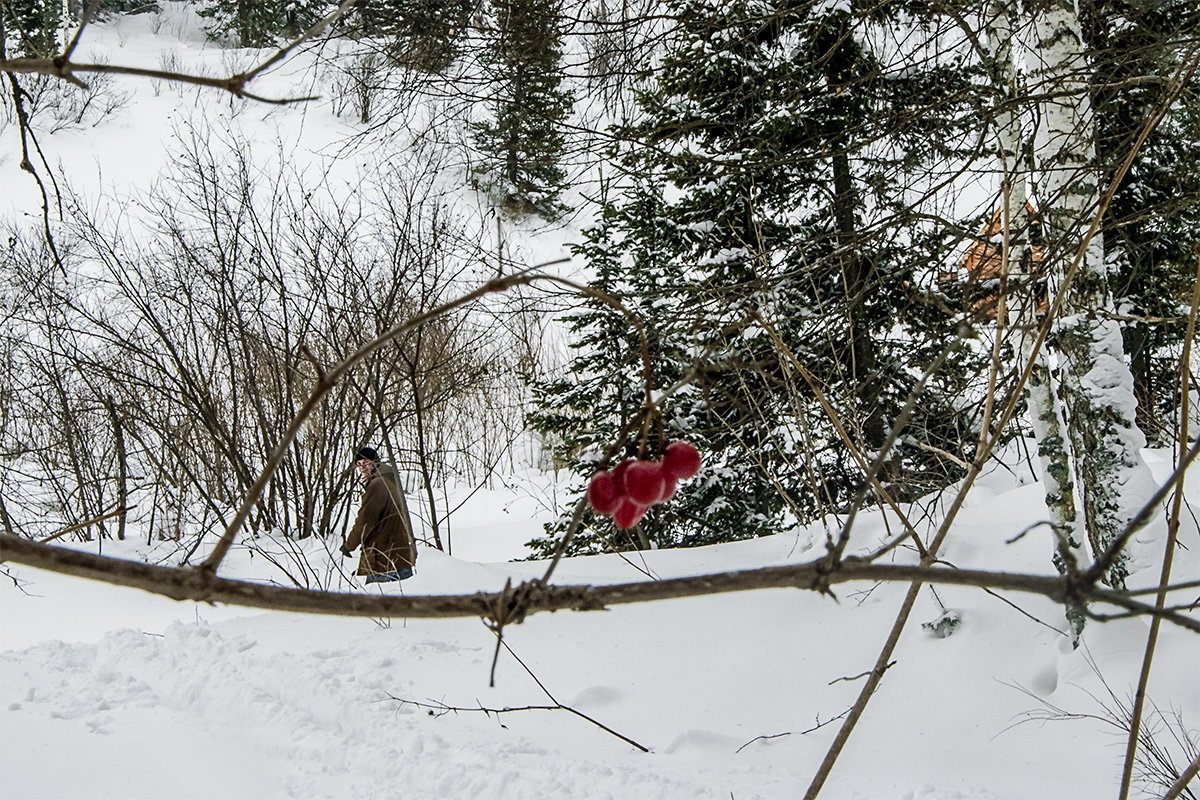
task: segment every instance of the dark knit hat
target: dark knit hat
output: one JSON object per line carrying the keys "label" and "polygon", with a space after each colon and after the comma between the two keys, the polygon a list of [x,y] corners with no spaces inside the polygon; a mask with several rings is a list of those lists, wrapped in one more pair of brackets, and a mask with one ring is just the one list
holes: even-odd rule
{"label": "dark knit hat", "polygon": [[356,453],[356,460],[369,460],[377,463],[381,460],[376,450],[370,447],[362,447]]}

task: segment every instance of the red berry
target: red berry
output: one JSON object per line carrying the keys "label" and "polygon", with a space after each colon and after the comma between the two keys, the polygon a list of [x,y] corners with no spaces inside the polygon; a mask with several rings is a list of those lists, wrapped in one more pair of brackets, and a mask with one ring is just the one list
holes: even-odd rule
{"label": "red berry", "polygon": [[621,462],[613,469],[612,473],[615,481],[616,495],[620,497],[628,493],[624,481],[624,475],[628,468],[637,462],[637,459],[629,458]]}
{"label": "red berry", "polygon": [[629,466],[624,474],[624,485],[629,498],[641,505],[646,506],[659,502],[663,493],[665,481],[662,466],[659,462],[643,461],[637,461]]}
{"label": "red berry", "polygon": [[666,470],[664,468],[664,487],[662,493],[657,503],[664,503],[668,501],[675,495],[678,485],[677,479],[672,476],[666,474]]}
{"label": "red berry", "polygon": [[613,518],[617,528],[624,530],[634,527],[642,518],[646,511],[646,507],[634,501],[628,497],[622,497],[618,502]]}
{"label": "red berry", "polygon": [[598,471],[591,480],[587,492],[589,503],[596,512],[604,515],[611,514],[615,509],[619,500],[616,483],[613,474],[607,471]]}
{"label": "red berry", "polygon": [[689,443],[682,441],[676,441],[667,446],[663,460],[663,467],[666,474],[678,480],[686,480],[696,475],[699,471],[701,463],[701,458],[697,449]]}

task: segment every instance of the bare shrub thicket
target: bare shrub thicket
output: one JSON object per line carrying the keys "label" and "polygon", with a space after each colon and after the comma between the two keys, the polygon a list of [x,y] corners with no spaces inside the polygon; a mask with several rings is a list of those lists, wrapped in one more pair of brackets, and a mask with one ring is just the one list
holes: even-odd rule
{"label": "bare shrub thicket", "polygon": [[[38,75],[26,79],[22,85],[25,92],[26,108],[33,123],[39,128],[54,133],[73,128],[94,126],[102,120],[124,108],[130,101],[131,93],[111,76],[102,74],[94,77],[82,86],[67,84],[53,77]],[[12,106],[6,103],[2,105],[4,122],[12,122]]]}
{"label": "bare shrub thicket", "polygon": [[[83,522],[127,505],[147,537],[181,538],[190,547],[203,533],[227,526],[231,507],[244,495],[322,371],[387,328],[455,296],[478,262],[463,226],[434,195],[427,175],[386,175],[345,202],[307,190],[302,176],[282,171],[269,180],[260,178],[245,148],[210,145],[206,135],[191,131],[167,176],[144,206],[124,215],[71,203],[70,224],[60,247],[67,270],[58,270],[35,234],[12,236],[5,263],[10,296],[24,298],[5,335],[7,410],[3,423],[4,495],[28,526]],[[326,398],[275,475],[249,519],[251,530],[302,537],[342,531],[351,509],[350,457],[355,447],[376,443],[397,464],[411,492],[420,487],[433,540],[440,540],[434,489],[457,477],[481,480],[486,469],[471,456],[481,438],[510,439],[521,418],[514,410],[475,426],[475,413],[514,396],[520,384],[509,364],[505,320],[477,311],[442,316],[372,354]]]}
{"label": "bare shrub thicket", "polygon": [[384,57],[379,52],[368,51],[354,55],[344,56],[332,62],[330,96],[333,113],[339,117],[351,112],[363,125],[370,122],[375,98],[384,87],[386,73]]}
{"label": "bare shrub thicket", "polygon": [[[471,174],[481,156],[466,141],[470,123],[484,121],[496,99],[497,83],[503,76],[481,60],[495,34],[480,5],[466,26],[455,29],[452,39],[457,58],[435,71],[397,58],[393,42],[384,38],[358,37],[349,50],[331,44],[323,57],[323,91],[336,115],[355,119],[365,126],[363,137],[402,137],[424,146],[449,144],[459,162],[443,166]],[[560,129],[565,139],[559,160],[570,185],[586,193],[595,178],[596,164],[613,140],[609,127],[637,113],[633,95],[640,79],[661,52],[664,38],[674,21],[650,0],[571,0],[562,5],[559,15],[563,38],[562,85],[589,102],[578,103]]]}
{"label": "bare shrub thicket", "polygon": [[[1155,494],[1128,492],[1141,506],[1127,521],[1108,516],[1088,555],[1067,550],[1075,510],[1052,520],[1060,575],[956,569],[938,561],[960,508],[996,446],[1011,433],[1027,388],[1041,386],[1050,411],[1065,398],[1078,463],[1112,451],[1086,441],[1119,433],[1108,408],[1093,407],[1082,378],[1097,356],[1116,311],[1098,271],[1101,226],[1136,152],[1179,97],[1191,102],[1200,55],[1190,30],[1180,35],[1170,74],[1128,72],[1129,50],[1115,54],[1117,86],[1166,87],[1135,112],[1107,112],[1117,146],[1098,156],[1090,150],[1095,124],[1088,106],[1106,86],[1093,78],[1096,52],[1077,52],[1087,28],[1062,5],[994,3],[968,13],[944,9],[982,63],[976,143],[960,175],[985,173],[993,179],[979,222],[1003,209],[1002,233],[979,234],[944,217],[937,224],[960,239],[990,239],[998,248],[1000,302],[1021,293],[1009,276],[1027,279],[1036,248],[1025,200],[1037,180],[1042,266],[1049,278],[1048,308],[1037,321],[997,312],[984,394],[965,399],[982,409],[965,431],[968,448],[940,447],[908,425],[913,407],[929,397],[913,390],[896,420],[843,418],[798,357],[771,339],[785,396],[805,423],[827,417],[866,483],[826,541],[826,553],[806,563],[599,587],[551,584],[556,565],[584,515],[580,502],[543,577],[495,592],[428,596],[307,593],[218,577],[217,571],[246,519],[252,531],[274,530],[298,537],[335,531],[349,514],[348,453],[365,439],[380,445],[422,492],[431,538],[440,544],[444,525],[434,490],[457,472],[483,472],[504,441],[513,432],[510,377],[526,351],[512,345],[504,313],[462,312],[467,303],[554,276],[506,273],[468,292],[473,245],[419,174],[366,189],[358,206],[311,195],[293,175],[262,181],[242,150],[218,153],[194,138],[156,200],[137,213],[156,222],[152,238],[95,211],[75,208],[56,254],[30,234],[13,237],[4,253],[0,507],[0,559],[193,599],[311,612],[380,616],[483,616],[497,634],[530,614],[767,587],[804,587],[824,592],[849,581],[904,581],[910,585],[877,659],[805,795],[816,798],[884,677],[924,583],[1036,593],[1099,619],[1148,614],[1197,632],[1192,576],[1170,577],[1171,538],[1153,607],[1138,593],[1100,585],[1129,543],[1177,484],[1200,451],[1180,425],[1178,468]],[[634,76],[653,69],[662,34],[677,21],[643,6],[577,0],[568,9],[568,79],[606,93],[605,102],[574,117],[564,160],[576,176],[591,169],[602,120],[622,118]],[[470,58],[485,31],[466,30],[462,63],[438,77],[413,71],[358,112],[379,130],[404,130],[415,148],[460,137],[472,110],[490,101],[492,77]],[[964,470],[927,537],[895,506],[901,525],[869,553],[849,548],[856,512],[869,500],[889,497],[888,459],[893,446],[922,449]],[[226,529],[214,554],[194,569],[168,569],[30,542],[62,524],[97,519],[128,505],[147,535],[177,535],[196,546],[205,530]],[[1200,766],[1190,738],[1162,760],[1153,717],[1130,710],[1128,768],[1149,784],[1187,784]],[[301,40],[246,73],[231,61],[228,78],[126,71],[252,98],[246,87]],[[881,139],[844,144],[875,112],[826,119],[836,136],[812,161],[856,158],[884,146]],[[107,70],[71,62],[72,43],[60,58],[5,61],[8,76],[102,74]],[[876,12],[815,4],[823,16],[839,15],[832,40],[859,48]],[[854,259],[873,231],[857,227],[855,206],[845,206],[848,223],[815,228]],[[824,89],[831,107],[853,99],[880,74],[873,66],[859,79],[827,73]],[[1084,499],[1120,482],[1084,464],[1076,484]],[[1064,436],[1041,430],[1039,451],[1057,441],[1062,462],[1043,461],[1043,475],[1070,475]],[[875,198],[892,178],[884,170],[860,176],[864,199]],[[825,445],[799,428],[796,465]],[[945,108],[923,107],[913,118],[932,128],[946,123]],[[610,459],[641,419],[631,416],[603,459]],[[892,210],[900,217],[921,213],[907,192]],[[1069,349],[1060,322],[1069,318],[1081,338]],[[1192,341],[1199,294],[1193,295],[1185,342]],[[862,448],[866,423],[887,439]],[[907,47],[897,63],[905,75],[917,74]],[[904,547],[919,553],[916,563],[890,557]],[[1055,377],[1043,361],[1076,363]],[[1012,50],[1038,55],[1042,62],[1022,65]],[[912,164],[919,168],[935,155],[916,148]],[[646,420],[657,402],[646,380]],[[663,392],[686,390],[694,371]],[[1152,635],[1146,647],[1144,678],[1156,644]],[[944,251],[927,269],[950,268]],[[921,374],[938,378],[940,356]],[[414,113],[415,92],[428,102]]]}
{"label": "bare shrub thicket", "polygon": [[579,77],[586,81],[588,95],[600,99],[599,107],[612,114],[612,119],[628,118],[635,110],[633,93],[638,81],[660,53],[664,36],[671,28],[671,19],[664,13],[660,4],[651,0],[587,0],[567,9],[568,36],[578,44],[578,58],[582,67]]}

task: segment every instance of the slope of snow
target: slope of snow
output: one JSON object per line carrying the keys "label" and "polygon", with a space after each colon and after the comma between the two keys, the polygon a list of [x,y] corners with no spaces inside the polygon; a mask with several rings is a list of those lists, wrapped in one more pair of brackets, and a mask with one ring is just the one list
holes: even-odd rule
{"label": "slope of snow", "polygon": [[[490,683],[496,637],[478,620],[359,620],[196,605],[10,565],[0,591],[0,798],[715,798],[792,798],[802,794],[858,690],[856,677],[871,669],[907,586],[840,585],[836,600],[797,590],[769,590],[614,608],[603,612],[542,614],[509,628]],[[1103,706],[1133,693],[1148,627],[1143,619],[1090,623],[1076,652],[1060,636],[1062,610],[1043,598],[952,587],[924,587],[890,669],[822,794],[827,798],[1058,800],[1116,796],[1124,734],[1104,720]],[[335,117],[318,51],[300,52],[253,87],[264,96],[326,95],[319,103],[273,108],[187,87],[121,79],[107,85],[130,101],[101,120],[40,136],[48,162],[85,197],[138,198],[158,179],[170,153],[192,129],[250,147],[264,175],[280,160],[307,170],[331,192],[351,191],[375,165],[406,157],[409,141],[375,139],[356,151],[356,126]],[[454,490],[449,555],[425,549],[413,580],[384,590],[426,594],[488,591],[544,573],[544,563],[512,562],[552,515],[559,486],[553,476],[530,473],[497,488]],[[1015,457],[976,486],[942,554],[955,566],[1050,573],[1051,543],[1044,527],[1006,543],[1044,515],[1041,487]],[[616,582],[803,561],[821,553],[824,532],[816,526],[796,534],[705,548],[566,560],[554,577],[560,583]],[[184,4],[166,1],[164,14],[127,17],[88,29],[79,55],[157,68],[173,64],[229,75],[264,56],[206,46]],[[332,543],[258,540],[234,548],[223,575],[290,584],[272,559],[331,589],[367,591],[345,575]],[[1200,723],[1200,638],[1167,624],[1162,631],[1150,695],[1167,717],[1177,711],[1194,738]],[[42,203],[32,180],[21,172],[11,123],[0,156],[0,216],[36,224]],[[570,225],[509,224],[508,257],[528,263],[556,260],[573,236]],[[1181,580],[1200,577],[1200,543],[1194,515],[1185,514],[1174,574]],[[461,173],[441,178],[487,242],[492,234],[485,202],[464,187]],[[855,524],[855,546],[865,550],[886,540],[889,528],[877,513],[863,513]],[[133,542],[104,542],[105,553],[158,560],[178,557],[162,545],[149,550]],[[963,621],[954,635],[939,640],[919,625],[955,609]],[[649,750],[643,751],[569,710],[483,711],[560,704],[570,707]],[[1159,480],[1169,472],[1169,455],[1147,455]],[[929,501],[923,530],[937,524],[944,505]],[[1200,479],[1194,475],[1186,493],[1192,508],[1200,501]],[[1135,576],[1134,587],[1154,583],[1155,565]],[[1149,531],[1161,544],[1164,525],[1158,518]]]}
{"label": "slope of snow", "polygon": [[[10,566],[26,593],[9,586],[0,591],[0,797],[779,798],[801,794],[837,728],[836,717],[852,704],[859,685],[849,679],[871,668],[906,586],[839,586],[839,602],[800,590],[769,590],[621,607],[602,612],[542,614],[507,629],[492,688],[489,681],[496,638],[479,620],[358,620],[199,606]],[[1048,626],[1060,626],[1061,611],[1045,599],[952,587],[925,588],[889,671],[825,790],[829,798],[1093,798],[1111,795],[1120,776],[1122,733],[1098,718],[1042,720],[1051,706],[1071,714],[1104,716],[1100,705],[1133,693],[1148,625],[1141,619],[1089,624],[1078,652]],[[471,561],[473,549],[494,558],[504,539],[515,557],[549,512],[535,503],[505,516],[495,490],[479,494],[463,508],[456,557],[423,549],[416,577],[389,591],[441,593],[500,589],[506,579],[541,575],[543,563]],[[1035,532],[1010,545],[1004,542],[1037,519],[1040,486],[997,470],[983,482],[952,535],[948,559],[959,566],[1046,571],[1049,542]],[[698,549],[638,554],[635,562],[660,577],[805,560],[819,553],[805,533]],[[1178,710],[1194,735],[1200,715],[1200,638],[1167,624],[1162,633],[1150,694],[1162,711]],[[564,561],[556,582],[636,580],[639,570],[615,556]],[[281,573],[239,548],[227,573],[278,581]],[[1189,519],[1175,574],[1200,574],[1200,541]],[[918,625],[940,614],[939,601],[964,619],[954,636],[937,639]],[[567,710],[483,711],[563,704],[649,749],[648,754]],[[857,545],[869,547],[883,534],[880,517],[868,513],[858,528]],[[1150,452],[1158,476],[1170,467],[1167,454]],[[316,568],[329,558],[314,542],[307,550]],[[1187,498],[1200,502],[1200,481],[1192,479]]]}

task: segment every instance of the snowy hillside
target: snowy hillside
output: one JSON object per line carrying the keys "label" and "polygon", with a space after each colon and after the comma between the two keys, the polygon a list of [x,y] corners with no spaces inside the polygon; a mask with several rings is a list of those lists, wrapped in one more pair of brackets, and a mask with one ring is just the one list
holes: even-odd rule
{"label": "snowy hillside", "polygon": [[[47,798],[353,798],[357,800],[519,800],[538,798],[770,800],[802,797],[893,624],[908,584],[841,584],[833,598],[798,589],[774,589],[620,606],[607,611],[543,613],[506,628],[502,645],[481,620],[354,619],[187,603],[11,564],[0,565],[0,800]],[[925,585],[886,676],[820,796],[829,800],[1090,800],[1116,797],[1127,734],[1122,713],[1136,688],[1149,626],[1143,618],[1088,622],[1080,649],[1071,649],[1061,607],[1041,596]],[[386,165],[422,175],[470,245],[518,266],[561,261],[579,239],[592,183],[575,181],[564,199],[578,210],[559,221],[498,219],[489,199],[472,187],[461,144],[469,111],[428,97],[405,108],[403,125],[361,137],[329,43],[299,51],[254,84],[268,97],[322,96],[315,103],[269,106],[178,83],[97,77],[87,106],[74,89],[48,81],[36,124],[45,161],[37,169],[71,196],[138,229],[172,157],[203,141],[219,156],[239,151],[265,184],[285,173],[335,204],[388,188],[374,183]],[[410,491],[409,503],[424,530],[434,502],[449,552],[423,548],[412,580],[367,588],[349,574],[333,540],[242,539],[220,568],[223,577],[345,591],[433,595],[490,592],[546,572],[525,547],[565,505],[567,477],[526,467],[543,455],[524,439],[485,486],[454,484],[439,498]],[[954,567],[1054,575],[1046,506],[1026,445],[993,459],[969,495],[939,556]],[[809,561],[825,553],[826,529],[819,524],[735,544],[565,559],[554,575],[555,584],[610,584]],[[89,28],[78,58],[227,76],[258,62],[267,52],[222,49],[206,41],[191,8],[164,1],[162,13],[121,16]],[[1182,769],[1200,748],[1200,636],[1168,623],[1162,627],[1149,688],[1146,753]],[[21,170],[14,125],[0,117],[0,218],[41,235],[42,198],[37,183]],[[1200,475],[1191,470],[1173,574],[1182,582],[1200,576]],[[124,541],[60,542],[63,546],[154,563],[177,564],[194,538],[148,546],[140,529]],[[1147,528],[1131,590],[1156,586],[1166,525],[1160,513]],[[848,554],[869,552],[893,536],[897,523],[872,510],[858,514]],[[921,536],[928,538],[942,519],[950,492],[913,505]],[[1161,797],[1164,768],[1143,761],[1135,774],[1135,797]],[[1172,472],[1172,453],[1148,449],[1146,459],[1160,482]],[[945,639],[922,627],[947,612],[962,620]],[[454,279],[475,282],[493,274],[480,260]],[[900,546],[888,558],[913,564],[916,554]],[[577,262],[555,266],[576,277],[586,268]],[[972,186],[967,205],[991,202]],[[560,344],[552,327],[541,344],[552,350]],[[606,109],[583,109],[594,124]],[[57,515],[28,523],[55,527]]]}
{"label": "snowy hillside", "polygon": [[[493,688],[488,685],[495,638],[478,620],[394,620],[388,623],[198,606],[15,567],[18,582],[0,591],[1,795],[5,797],[238,798],[311,797],[412,798],[784,798],[802,794],[837,725],[820,726],[847,710],[858,688],[849,678],[870,670],[905,587],[846,584],[836,601],[798,590],[771,590],[623,607],[604,612],[544,614],[508,629]],[[922,591],[914,621],[934,620],[945,606],[962,612],[959,630],[943,640],[913,624],[823,796],[835,798],[1046,800],[1111,797],[1118,781],[1124,737],[1103,710],[1129,700],[1148,630],[1142,619],[1090,624],[1078,652],[1053,627],[1062,627],[1061,610],[1042,598],[935,586]],[[517,557],[546,514],[527,499],[498,492],[477,495],[460,513],[455,558],[425,549],[405,593],[499,590],[506,579],[541,575],[542,564],[499,562],[504,552]],[[1041,489],[1017,460],[985,476],[952,534],[946,560],[964,567],[1048,570],[1049,543],[1043,534],[1005,542],[1038,518]],[[633,565],[609,556],[568,560],[556,579],[564,583],[635,581],[643,568],[660,577],[806,560],[820,552],[820,532],[690,550],[648,552]],[[1163,630],[1149,694],[1165,719],[1180,719],[1194,742],[1200,713],[1199,639],[1168,624]],[[1200,543],[1194,521],[1186,523],[1176,574],[1197,574]],[[280,573],[240,548],[231,574],[280,581]],[[569,711],[532,710],[488,715],[477,710],[566,705],[642,746],[647,753]],[[856,527],[858,547],[870,547],[882,534],[882,519],[872,513]],[[1186,763],[1162,721],[1156,739]],[[311,545],[308,554],[316,570],[329,569],[329,557]],[[1159,477],[1169,469],[1169,455],[1149,453]],[[1200,481],[1192,478],[1187,501],[1200,504]]]}

